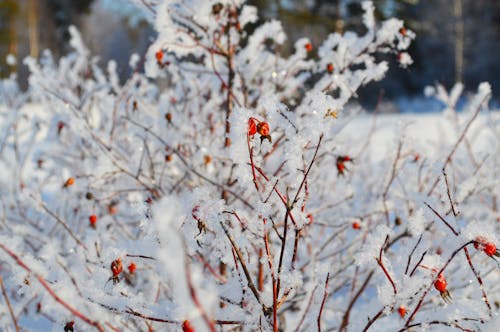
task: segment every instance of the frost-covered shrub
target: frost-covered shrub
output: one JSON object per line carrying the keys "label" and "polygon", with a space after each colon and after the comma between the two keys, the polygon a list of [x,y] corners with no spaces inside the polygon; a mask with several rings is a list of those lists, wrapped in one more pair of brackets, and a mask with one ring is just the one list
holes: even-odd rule
{"label": "frost-covered shrub", "polygon": [[[158,35],[145,57],[145,73],[136,72],[121,85],[114,61],[102,71],[74,28],[70,30],[74,52],[57,61],[47,51],[39,61],[25,60],[31,71],[29,92],[25,95],[16,90],[13,80],[2,81],[1,136],[1,193],[0,254],[4,306],[0,307],[0,321],[4,329],[51,330],[152,331],[237,331],[394,330],[455,328],[473,330],[497,324],[498,272],[495,262],[498,224],[498,118],[486,112],[490,86],[483,84],[462,115],[454,109],[462,88],[458,85],[449,96],[443,88],[434,89],[447,108],[433,142],[419,141],[412,136],[412,123],[397,124],[394,140],[379,139],[377,127],[347,105],[361,86],[382,78],[389,66],[377,56],[381,53],[394,54],[403,66],[412,63],[406,51],[414,35],[397,19],[376,23],[371,2],[364,2],[366,33],[331,34],[318,48],[305,38],[296,42],[293,55],[281,57],[279,47],[286,37],[279,22],[273,21],[248,28],[257,21],[257,10],[238,1],[138,1],[154,22]],[[171,84],[161,90],[152,78],[167,79]],[[135,68],[141,59],[134,55],[129,64]]]}

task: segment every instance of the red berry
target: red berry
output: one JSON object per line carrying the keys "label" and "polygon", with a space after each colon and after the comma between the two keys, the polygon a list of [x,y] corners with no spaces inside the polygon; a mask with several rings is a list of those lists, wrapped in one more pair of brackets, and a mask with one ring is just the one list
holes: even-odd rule
{"label": "red berry", "polygon": [[128,267],[127,267],[130,274],[134,274],[134,273],[136,269],[136,264],[133,262],[129,264]]}
{"label": "red berry", "polygon": [[248,134],[249,136],[253,136],[257,131],[257,126],[254,119],[250,118],[248,121]]}
{"label": "red berry", "polygon": [[118,258],[112,262],[110,268],[114,277],[118,277],[119,274],[123,271],[123,267],[122,263],[121,258]]}
{"label": "red berry", "polygon": [[311,52],[313,49],[313,47],[311,43],[306,43],[308,44],[304,44],[306,45],[304,46],[307,52]]}
{"label": "red berry", "polygon": [[269,126],[267,122],[260,122],[257,126],[257,132],[262,136],[268,136],[270,131]]}
{"label": "red berry", "polygon": [[492,256],[496,254],[497,250],[496,245],[490,242],[489,242],[484,245],[484,251],[488,256]]}
{"label": "red berry", "polygon": [[193,326],[192,326],[188,320],[184,320],[182,324],[182,331],[185,332],[195,332],[195,330]]}
{"label": "red berry", "polygon": [[398,308],[398,312],[402,319],[404,317],[406,313],[406,309],[405,306],[402,305]]}
{"label": "red berry", "polygon": [[326,68],[329,73],[332,73],[334,70],[334,65],[332,63],[328,63]]}
{"label": "red berry", "polygon": [[94,214],[93,214],[89,216],[89,221],[91,226],[94,227],[95,227],[97,220],[97,216]]}
{"label": "red berry", "polygon": [[434,283],[434,287],[441,293],[446,292],[447,290],[447,282],[445,278],[441,273],[438,277],[438,278]]}
{"label": "red berry", "polygon": [[343,175],[344,175],[345,170],[345,166],[343,162],[337,162],[336,166],[337,168],[338,174]]}
{"label": "red berry", "polygon": [[64,187],[66,187],[70,186],[74,184],[75,180],[73,177],[69,177],[71,178],[68,178],[64,184]]}
{"label": "red berry", "polygon": [[361,228],[361,226],[359,222],[356,221],[352,223],[352,228],[357,230]]}
{"label": "red berry", "polygon": [[159,65],[160,64],[162,63],[163,56],[163,52],[164,51],[160,50],[156,52],[155,55],[156,59]]}

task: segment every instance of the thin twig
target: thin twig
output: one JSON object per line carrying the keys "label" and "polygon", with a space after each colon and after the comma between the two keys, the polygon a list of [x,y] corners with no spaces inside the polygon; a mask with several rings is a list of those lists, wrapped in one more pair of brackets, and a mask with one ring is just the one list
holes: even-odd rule
{"label": "thin twig", "polygon": [[442,171],[445,181],[447,191],[447,195],[449,200],[452,212],[455,218],[456,217],[458,216],[457,210],[456,212],[451,196],[450,189],[450,188],[448,180],[447,175],[445,168],[443,168]]}
{"label": "thin twig", "polygon": [[33,274],[38,281],[47,291],[52,297],[55,301],[59,303],[65,308],[72,314],[80,319],[89,325],[94,327],[101,332],[105,331],[99,322],[93,320],[80,312],[65,301],[59,297],[43,277],[36,273],[19,258],[19,256],[14,253],[4,245],[0,243],[0,248],[15,260],[18,265],[22,268],[28,272]]}
{"label": "thin twig", "polygon": [[338,330],[342,332],[346,330],[349,323],[349,319],[352,308],[367,286],[372,277],[374,273],[373,269],[367,276],[365,280],[350,302],[343,316],[341,324]]}
{"label": "thin twig", "polygon": [[317,319],[317,322],[318,332],[321,332],[321,318],[326,300],[328,296],[328,289],[329,279],[330,273],[328,273],[326,278],[325,283],[323,298],[321,304],[319,312]]}
{"label": "thin twig", "polygon": [[69,227],[66,222],[65,222],[58,216],[47,207],[43,202],[39,200],[33,195],[31,195],[32,198],[36,201],[37,201],[44,211],[56,220],[59,224],[63,226],[63,227],[68,233],[75,241],[76,243],[86,250],[88,250],[84,243],[79,239],[76,236],[73,232]]}
{"label": "thin twig", "polygon": [[424,202],[425,205],[430,209],[431,209],[436,216],[452,231],[455,236],[458,236],[459,234],[459,232],[454,229],[439,213],[426,202]]}
{"label": "thin twig", "polygon": [[263,305],[263,309],[266,309],[262,303],[260,297],[260,295],[257,289],[254,284],[250,274],[240,250],[233,238],[227,229],[223,224],[222,221],[220,224],[224,231],[232,246],[243,269],[243,271],[247,279],[247,283],[253,294],[259,303]]}
{"label": "thin twig", "polygon": [[411,259],[415,251],[420,243],[422,239],[423,235],[421,234],[417,242],[413,248],[409,256],[408,257],[407,265],[405,269],[405,275],[409,274],[408,273],[409,266],[411,261]]}
{"label": "thin twig", "polygon": [[395,284],[393,280],[388,271],[383,263],[382,259],[382,255],[385,247],[387,244],[389,239],[389,235],[387,235],[385,239],[384,243],[381,247],[379,252],[379,256],[376,260],[378,264],[382,269],[384,273],[388,279],[392,286],[394,294],[395,296],[397,293],[397,289]]}
{"label": "thin twig", "polygon": [[2,291],[4,297],[12,320],[15,328],[16,332],[19,332],[20,330],[17,320],[14,313],[9,299],[7,293],[6,288],[5,288],[2,276],[0,276],[0,284]]}
{"label": "thin twig", "polygon": [[[481,109],[482,104],[489,98],[489,94],[486,94],[483,99],[478,105],[477,109],[469,121],[464,128],[463,132],[462,133],[455,144],[446,158],[444,163],[442,167],[442,169],[446,169],[446,167],[451,161],[452,157],[456,151],[460,143],[464,140],[465,136],[471,125],[474,121],[478,115]],[[439,176],[438,176],[427,194],[427,196],[431,196],[439,182]]]}

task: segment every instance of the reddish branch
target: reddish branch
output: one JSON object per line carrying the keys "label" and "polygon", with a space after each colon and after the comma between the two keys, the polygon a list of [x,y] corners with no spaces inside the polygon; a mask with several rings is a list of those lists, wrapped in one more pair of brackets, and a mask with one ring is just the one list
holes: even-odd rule
{"label": "reddish branch", "polygon": [[456,210],[455,209],[451,196],[449,184],[446,171],[445,172],[445,168],[443,168],[442,171],[445,181],[447,191],[447,195],[450,203],[452,212],[455,218],[458,214]]}
{"label": "reddish branch", "polygon": [[319,312],[317,319],[317,322],[318,332],[321,332],[321,318],[326,300],[328,296],[328,288],[329,278],[330,274],[328,273],[325,281],[325,285],[323,297]]}
{"label": "reddish branch", "polygon": [[299,322],[299,323],[295,329],[294,332],[298,332],[300,329],[301,325],[302,325],[309,310],[312,303],[312,301],[314,297],[314,295],[318,287],[318,285],[316,285],[312,292],[307,305],[303,314]]}
{"label": "reddish branch", "polygon": [[[125,313],[138,317],[142,318],[146,320],[151,321],[162,323],[171,324],[182,324],[182,321],[173,320],[156,317],[146,315],[134,310],[131,308],[126,308]],[[213,322],[217,325],[244,325],[244,323],[239,321],[227,320],[214,320]]]}
{"label": "reddish branch", "polygon": [[[291,203],[287,200],[285,205],[286,211],[284,223],[284,228],[279,262],[278,269],[277,294],[279,295],[281,283],[281,274],[282,266],[286,243],[288,224],[288,217],[293,215],[291,213],[293,209],[299,198],[300,193],[305,185],[307,181],[308,176],[317,156],[317,154],[323,138],[323,134],[321,134],[314,153],[312,158],[300,184],[295,196]],[[298,242],[300,234],[296,232],[294,247],[294,257],[296,257]],[[297,225],[292,218],[293,223],[297,228]]]}
{"label": "reddish branch", "polygon": [[[273,330],[274,332],[278,332],[277,309],[277,304],[278,292],[276,278],[274,272],[271,253],[270,251],[268,238],[267,233],[267,232],[264,228],[264,233],[263,237],[265,245],[266,254],[267,254],[269,268],[270,270],[273,289],[273,309],[272,307],[273,315]],[[265,227],[266,221],[265,217],[263,221]]]}
{"label": "reddish branch", "polygon": [[82,313],[73,307],[65,301],[58,296],[47,282],[43,277],[36,273],[21,260],[19,256],[14,253],[4,245],[0,243],[0,248],[10,256],[21,267],[28,272],[33,274],[38,281],[47,291],[52,297],[55,301],[59,303],[65,308],[72,314],[77,317],[83,321],[87,324],[94,327],[101,332],[105,331],[99,322],[93,320]]}
{"label": "reddish branch", "polygon": [[396,286],[393,280],[388,271],[383,263],[382,258],[383,251],[388,242],[389,238],[389,235],[387,235],[385,239],[384,243],[381,247],[379,252],[379,256],[376,260],[378,264],[381,268],[391,284],[393,289],[394,295],[398,294],[397,293],[397,292]]}
{"label": "reddish branch", "polygon": [[0,275],[0,284],[4,298],[6,303],[14,325],[16,332],[19,332],[20,330],[17,320],[14,313],[9,299],[3,281],[3,279]]}
{"label": "reddish branch", "polygon": [[467,247],[464,247],[464,252],[466,256],[468,264],[476,277],[477,280],[479,284],[482,294],[483,299],[485,303],[488,308],[488,312],[491,317],[492,313],[492,309],[487,296],[482,279],[479,274],[477,270],[475,268],[471,260]]}
{"label": "reddish branch", "polygon": [[263,308],[264,312],[267,312],[267,308],[263,305],[260,298],[260,295],[253,281],[242,254],[239,248],[231,235],[227,229],[223,224],[222,221],[220,224],[224,231],[231,244],[234,251],[242,267],[244,273],[247,280],[247,283],[250,289],[259,303],[262,304]]}
{"label": "reddish branch", "polygon": [[372,277],[373,276],[374,270],[372,270],[367,276],[365,280],[360,288],[356,293],[350,302],[343,316],[339,331],[346,331],[349,321],[351,310],[355,303],[364,291],[368,285],[368,284]]}
{"label": "reddish branch", "polygon": [[408,257],[407,265],[405,269],[405,274],[408,274],[409,265],[410,265],[412,257],[416,249],[420,243],[422,239],[423,236],[421,234],[417,242],[413,248],[409,256]]}
{"label": "reddish branch", "polygon": [[214,268],[206,261],[202,254],[198,252],[195,256],[210,272],[218,281],[224,284],[227,281],[225,277],[216,272]]}
{"label": "reddish branch", "polygon": [[87,250],[87,248],[83,242],[77,237],[69,227],[66,222],[65,222],[58,216],[53,212],[42,202],[38,200],[33,196],[31,197],[36,200],[37,200],[40,205],[44,211],[56,220],[59,224],[63,226],[63,227],[68,233],[75,241],[76,243],[86,250]]}
{"label": "reddish branch", "polygon": [[424,202],[425,205],[430,209],[431,209],[436,216],[452,231],[455,236],[458,236],[459,234],[444,218],[433,208],[426,202]]}
{"label": "reddish branch", "polygon": [[414,317],[421,307],[425,298],[428,293],[432,288],[435,282],[448,266],[456,255],[463,249],[467,247],[469,245],[474,243],[474,241],[472,240],[464,244],[454,251],[450,257],[440,270],[438,271],[428,287],[427,288],[422,295],[414,310],[413,311],[409,316],[405,324],[405,328],[409,326]]}
{"label": "reddish branch", "polygon": [[211,332],[216,332],[216,328],[213,319],[209,318],[206,312],[202,306],[197,296],[196,291],[192,282],[192,280],[188,262],[186,258],[185,268],[186,278],[186,279],[190,294],[191,297],[195,305],[201,314],[203,319]]}

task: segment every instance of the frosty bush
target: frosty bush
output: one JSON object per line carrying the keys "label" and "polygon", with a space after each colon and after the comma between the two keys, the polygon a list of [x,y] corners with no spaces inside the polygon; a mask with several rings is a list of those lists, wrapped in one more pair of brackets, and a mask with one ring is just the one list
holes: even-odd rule
{"label": "frosty bush", "polygon": [[[375,138],[377,115],[366,130],[349,129],[362,112],[347,105],[361,86],[383,77],[389,65],[378,56],[384,53],[395,56],[403,67],[412,63],[406,51],[415,35],[396,19],[375,23],[372,3],[363,2],[365,33],[332,34],[318,47],[305,38],[295,42],[295,53],[283,58],[279,50],[286,37],[279,22],[273,21],[257,26],[257,10],[241,1],[168,0],[141,2],[159,33],[145,57],[145,73],[136,72],[122,85],[113,61],[102,71],[75,29],[71,29],[73,53],[57,61],[47,51],[40,60],[25,60],[31,71],[29,91],[23,94],[15,87],[15,77],[1,82],[1,196],[0,253],[3,298],[0,320],[4,330],[195,331],[403,331],[413,329],[442,329],[479,330],[498,325],[498,269],[494,259],[498,256],[499,134],[498,118],[488,112],[489,84],[483,83],[463,114],[458,114],[455,106],[463,87],[457,85],[449,96],[443,87],[427,89],[446,104],[439,135],[432,143],[414,140],[408,123],[400,124],[391,145],[382,147]],[[160,89],[152,78],[169,81],[168,87]],[[134,55],[129,63],[134,69],[141,59]]]}

